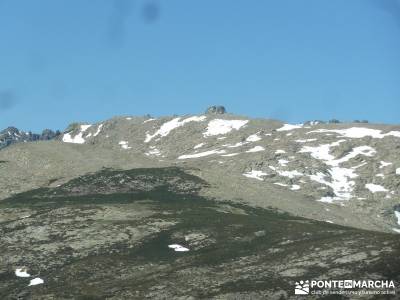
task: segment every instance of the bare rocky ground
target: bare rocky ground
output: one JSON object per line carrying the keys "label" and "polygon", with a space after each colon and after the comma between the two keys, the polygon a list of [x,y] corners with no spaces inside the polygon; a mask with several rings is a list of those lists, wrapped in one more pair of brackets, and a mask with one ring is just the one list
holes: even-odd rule
{"label": "bare rocky ground", "polygon": [[[400,280],[400,239],[397,235],[356,229],[294,216],[272,209],[260,208],[201,196],[203,188],[208,190],[210,183],[179,168],[142,168],[125,171],[106,169],[79,177],[57,187],[42,188],[18,194],[0,202],[0,299],[297,299],[294,295],[294,283],[299,280],[344,278]],[[32,277],[22,278],[14,275],[15,270],[24,266]],[[188,252],[176,252],[167,246],[177,243],[187,248]],[[45,283],[35,286],[27,286],[34,276],[43,279]]]}

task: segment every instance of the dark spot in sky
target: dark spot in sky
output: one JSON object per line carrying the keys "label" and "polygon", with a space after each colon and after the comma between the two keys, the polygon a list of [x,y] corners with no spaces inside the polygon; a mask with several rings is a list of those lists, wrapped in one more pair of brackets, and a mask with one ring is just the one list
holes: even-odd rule
{"label": "dark spot in sky", "polygon": [[371,0],[374,5],[387,13],[393,16],[398,25],[400,26],[400,0]]}
{"label": "dark spot in sky", "polygon": [[13,108],[17,101],[17,98],[15,94],[12,90],[2,90],[4,91],[0,91],[0,111],[5,111],[10,109]]}
{"label": "dark spot in sky", "polygon": [[112,0],[112,12],[110,17],[108,29],[109,31],[109,40],[113,45],[120,46],[124,42],[126,34],[126,25],[128,19],[132,13],[133,0]]}
{"label": "dark spot in sky", "polygon": [[151,23],[157,21],[157,20],[159,17],[159,6],[156,2],[152,1],[151,1],[144,3],[142,11],[144,20],[147,22]]}
{"label": "dark spot in sky", "polygon": [[[112,6],[111,13],[108,26],[108,36],[110,44],[118,47],[122,45],[125,41],[128,30],[129,30],[128,25],[129,18],[131,17],[133,9],[134,0],[112,0]],[[140,8],[142,19],[147,23],[152,23],[158,20],[160,15],[160,8],[158,2],[154,0],[148,0],[141,2]]]}

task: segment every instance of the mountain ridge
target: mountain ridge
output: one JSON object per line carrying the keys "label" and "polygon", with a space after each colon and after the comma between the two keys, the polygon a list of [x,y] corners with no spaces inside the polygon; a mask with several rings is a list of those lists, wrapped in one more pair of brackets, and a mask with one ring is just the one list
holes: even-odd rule
{"label": "mountain ridge", "polygon": [[[6,189],[0,193],[0,199],[30,188],[45,186],[51,181],[55,184],[107,167],[118,169],[141,167],[178,166],[199,171],[191,171],[210,182],[218,182],[218,186],[213,186],[203,192],[209,195],[216,193],[220,198],[239,199],[251,205],[271,206],[304,217],[365,229],[392,232],[399,232],[400,228],[396,213],[399,202],[400,178],[400,162],[396,154],[400,146],[400,126],[365,123],[338,123],[306,122],[302,124],[287,124],[277,120],[256,119],[225,113],[176,116],[153,118],[149,116],[130,116],[116,117],[95,124],[75,123],[52,141],[42,141],[29,145],[14,145],[0,151],[0,160],[5,161],[0,167],[10,174],[10,179],[0,178]],[[26,163],[33,169],[28,174],[24,170]]]}
{"label": "mountain ridge", "polygon": [[18,129],[17,127],[9,126],[0,132],[0,149],[4,148],[12,144],[23,142],[28,142],[44,140],[49,140],[57,138],[61,133],[59,130],[55,131],[48,129],[44,129],[41,134],[33,133],[30,131],[26,132]]}

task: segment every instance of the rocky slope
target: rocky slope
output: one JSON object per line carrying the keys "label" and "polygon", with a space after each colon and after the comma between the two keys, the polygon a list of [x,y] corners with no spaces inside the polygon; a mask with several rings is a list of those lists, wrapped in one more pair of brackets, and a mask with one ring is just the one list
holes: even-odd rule
{"label": "rocky slope", "polygon": [[203,195],[264,207],[274,207],[299,216],[365,229],[390,232],[400,232],[399,196],[400,192],[400,126],[355,123],[325,124],[314,122],[298,125],[285,124],[275,120],[254,119],[228,114],[219,114],[217,107],[205,115],[155,118],[146,117],[118,117],[96,124],[74,124],[56,141],[14,145],[0,151],[0,183],[3,188],[0,195],[3,199],[13,194],[34,188],[61,183],[89,172],[97,171],[104,167],[123,169],[143,167],[177,166],[188,169],[194,174],[211,183],[210,187],[202,190]]}
{"label": "rocky slope", "polygon": [[[367,231],[297,217],[269,209],[257,208],[228,201],[219,201],[199,195],[201,190],[209,188],[209,183],[176,167],[162,168],[139,168],[124,171],[106,169],[76,178],[58,186],[38,189],[16,195],[0,202],[0,299],[299,299],[294,294],[295,282],[306,279],[400,280],[400,239],[392,234]],[[392,295],[386,297],[362,296],[340,297],[315,295],[308,299],[391,299]]]}
{"label": "rocky slope", "polygon": [[[254,119],[225,113],[224,109],[216,106],[209,109],[206,114],[155,118],[123,116],[93,124],[73,123],[59,137],[27,143],[15,143],[0,150],[0,255],[0,299],[278,299],[297,299],[294,293],[295,282],[306,279],[400,280],[400,154],[400,126],[359,123],[315,122],[293,125],[274,120]],[[381,299],[375,296],[354,298],[344,296],[339,299]],[[13,138],[22,138],[20,132],[9,130]],[[315,295],[309,299],[338,299]]]}
{"label": "rocky slope", "polygon": [[14,127],[8,127],[0,132],[0,149],[4,148],[12,144],[23,142],[27,142],[43,140],[50,140],[55,138],[60,135],[60,132],[58,131],[55,132],[49,129],[45,129],[41,134],[36,134],[31,132],[27,132],[21,131]]}

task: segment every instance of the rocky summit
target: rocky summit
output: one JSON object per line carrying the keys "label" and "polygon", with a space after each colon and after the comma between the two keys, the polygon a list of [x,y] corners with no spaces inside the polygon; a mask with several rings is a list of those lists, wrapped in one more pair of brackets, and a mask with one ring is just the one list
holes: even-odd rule
{"label": "rocky summit", "polygon": [[222,114],[226,113],[226,110],[224,106],[210,106],[208,109],[207,107],[206,114]]}
{"label": "rocky summit", "polygon": [[27,132],[21,131],[14,127],[8,127],[0,132],[0,149],[4,148],[12,144],[23,142],[28,142],[42,140],[50,140],[55,138],[60,135],[60,131],[55,132],[49,129],[45,129],[41,134],[36,134],[31,132]]}
{"label": "rocky summit", "polygon": [[[400,280],[400,125],[369,124],[366,120],[350,123],[310,121],[299,124],[287,124],[277,120],[255,119],[226,113],[225,108],[213,106],[203,115],[190,115],[158,118],[127,116],[117,117],[94,124],[73,123],[62,134],[28,143],[16,143],[0,150],[0,248],[2,252],[0,268],[0,299],[297,299],[294,293],[295,282],[305,279],[353,279]],[[323,295],[314,295],[312,299],[325,299]],[[21,133],[8,130],[14,138]],[[379,299],[372,295],[361,299]]]}

